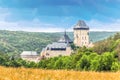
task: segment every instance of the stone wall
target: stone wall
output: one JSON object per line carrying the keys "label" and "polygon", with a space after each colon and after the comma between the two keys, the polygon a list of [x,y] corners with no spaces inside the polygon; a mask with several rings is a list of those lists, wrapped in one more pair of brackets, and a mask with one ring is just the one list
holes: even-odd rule
{"label": "stone wall", "polygon": [[84,46],[88,47],[89,43],[90,43],[89,40],[89,30],[74,30],[74,43],[76,46],[80,46],[80,47]]}
{"label": "stone wall", "polygon": [[61,55],[62,56],[69,56],[71,53],[72,52],[71,47],[67,47],[66,50],[47,50],[42,52],[41,55],[42,57],[43,55],[47,58],[56,57]]}
{"label": "stone wall", "polygon": [[32,61],[36,62],[38,57],[40,56],[36,55],[25,55],[20,57],[23,58],[21,59],[28,61]]}

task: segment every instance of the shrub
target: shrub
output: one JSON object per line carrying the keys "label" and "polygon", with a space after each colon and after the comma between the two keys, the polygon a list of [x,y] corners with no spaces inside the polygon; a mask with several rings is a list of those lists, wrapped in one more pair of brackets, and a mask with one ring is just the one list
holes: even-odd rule
{"label": "shrub", "polygon": [[111,71],[118,71],[120,68],[120,66],[118,62],[113,62],[111,67]]}
{"label": "shrub", "polygon": [[87,55],[83,55],[81,59],[77,62],[76,69],[79,70],[89,70],[90,65],[90,61]]}

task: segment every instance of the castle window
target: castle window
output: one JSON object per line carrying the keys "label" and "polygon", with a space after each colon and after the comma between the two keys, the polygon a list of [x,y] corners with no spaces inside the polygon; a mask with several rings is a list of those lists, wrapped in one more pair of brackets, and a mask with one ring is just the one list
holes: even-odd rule
{"label": "castle window", "polygon": [[89,31],[87,34],[89,35]]}
{"label": "castle window", "polygon": [[78,35],[75,36],[78,38]]}
{"label": "castle window", "polygon": [[84,37],[81,38],[84,40]]}
{"label": "castle window", "polygon": [[49,56],[49,53],[46,53],[46,56]]}
{"label": "castle window", "polygon": [[67,49],[65,48],[51,48],[52,51],[65,51]]}
{"label": "castle window", "polygon": [[86,41],[86,37],[85,35],[85,39]]}
{"label": "castle window", "polygon": [[49,50],[49,47],[47,47],[47,50]]}

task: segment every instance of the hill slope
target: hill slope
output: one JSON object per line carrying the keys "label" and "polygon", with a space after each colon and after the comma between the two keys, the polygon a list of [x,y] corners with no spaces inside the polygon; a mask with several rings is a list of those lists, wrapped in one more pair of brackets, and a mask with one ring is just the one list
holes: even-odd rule
{"label": "hill slope", "polygon": [[[15,31],[10,31],[0,30],[0,52],[11,54],[20,54],[22,51],[27,50],[34,50],[38,52],[39,53],[41,52],[42,48],[46,46],[48,44],[56,41],[60,39],[59,38],[65,33],[59,32],[61,33],[45,33],[35,32],[31,32]],[[114,32],[90,32],[90,39],[94,42],[102,40],[116,33]],[[71,32],[66,33],[69,35],[72,40],[73,40],[73,33]]]}

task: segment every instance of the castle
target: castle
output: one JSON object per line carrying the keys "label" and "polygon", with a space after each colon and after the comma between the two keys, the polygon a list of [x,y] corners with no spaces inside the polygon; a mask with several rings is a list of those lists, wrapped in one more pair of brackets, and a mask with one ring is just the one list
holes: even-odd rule
{"label": "castle", "polygon": [[42,56],[44,56],[46,58],[54,57],[62,55],[60,56],[68,56],[72,53],[73,49],[72,51],[70,44],[73,43],[77,46],[80,47],[86,46],[87,47],[92,47],[92,43],[90,43],[89,38],[89,28],[83,20],[79,20],[77,24],[75,25],[73,29],[74,31],[74,41],[72,41],[66,33],[67,32],[65,32],[63,37],[61,38],[60,39],[58,42],[55,42],[51,44],[49,44],[42,50],[41,55]]}
{"label": "castle", "polygon": [[[40,54],[40,58],[42,57],[47,58],[56,57],[61,55],[62,56],[67,56],[71,55],[72,51],[73,51],[70,45],[71,43],[75,43],[73,44],[79,47],[84,47],[82,46],[91,47],[94,45],[90,42],[89,37],[89,28],[83,20],[79,20],[76,25],[75,25],[73,29],[74,31],[74,40],[72,41],[66,33],[66,30],[63,36],[56,42],[51,43],[53,44],[48,44],[45,48],[44,47]],[[26,56],[27,55],[22,53],[22,55],[25,55],[25,58],[23,59],[29,60],[29,56],[31,60],[30,54],[27,58]],[[33,55],[36,56],[38,55]],[[33,59],[33,56],[32,57]]]}

